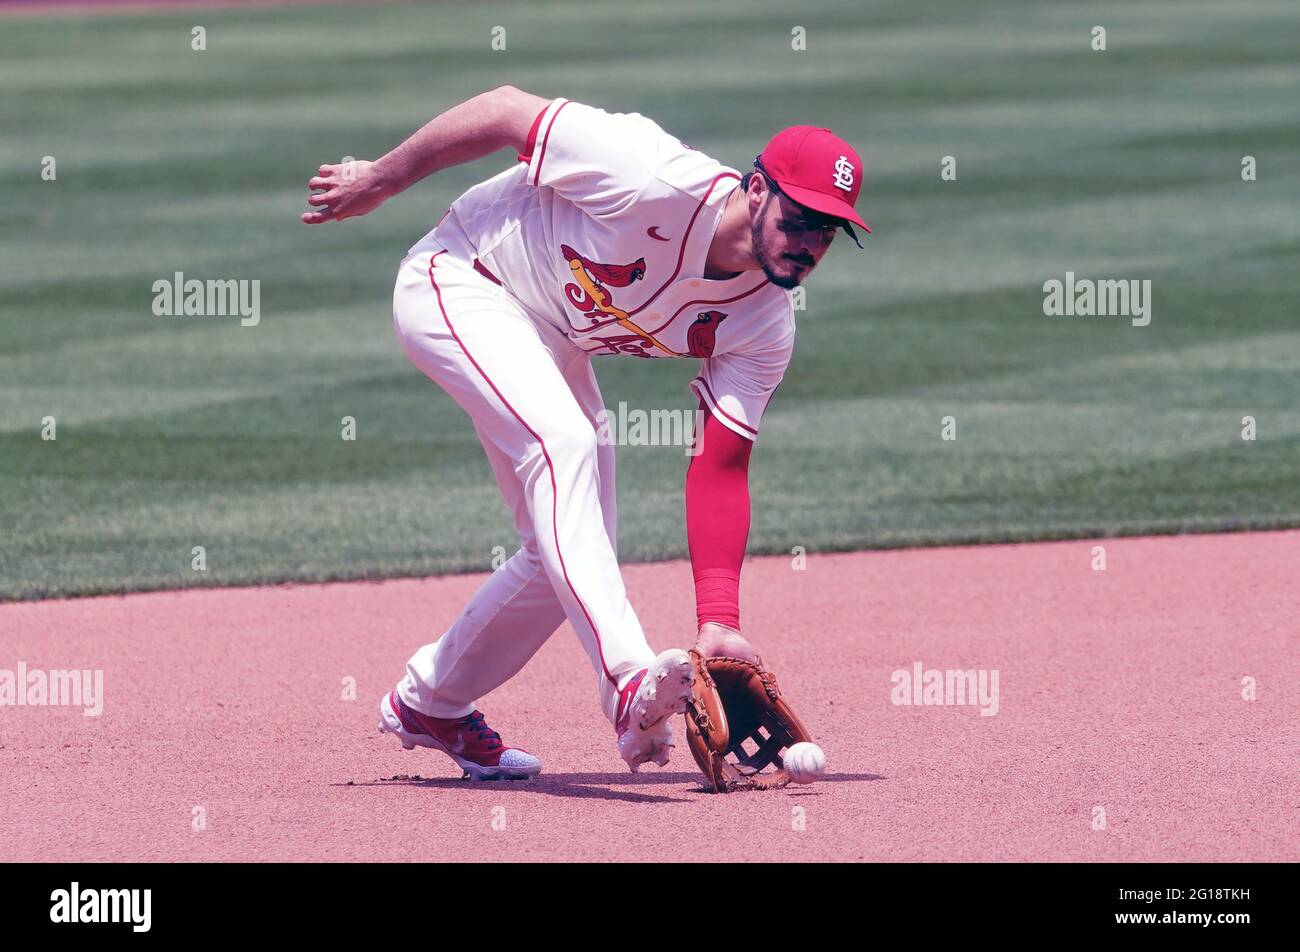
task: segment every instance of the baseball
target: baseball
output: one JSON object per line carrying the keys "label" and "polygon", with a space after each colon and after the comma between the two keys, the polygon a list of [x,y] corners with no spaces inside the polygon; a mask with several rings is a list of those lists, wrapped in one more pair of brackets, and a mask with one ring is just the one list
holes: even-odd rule
{"label": "baseball", "polygon": [[801,784],[810,784],[824,776],[825,770],[825,754],[819,746],[810,742],[801,742],[793,745],[783,755],[782,761],[793,782]]}

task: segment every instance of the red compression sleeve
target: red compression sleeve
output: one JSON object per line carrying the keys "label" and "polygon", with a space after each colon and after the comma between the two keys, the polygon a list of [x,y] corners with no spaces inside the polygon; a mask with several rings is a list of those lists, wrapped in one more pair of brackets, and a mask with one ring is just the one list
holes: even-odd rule
{"label": "red compression sleeve", "polygon": [[723,425],[701,402],[704,417],[702,450],[692,460],[687,470],[685,494],[688,544],[695,581],[698,623],[717,622],[739,630],[739,580],[750,524],[750,504],[747,474],[753,443]]}

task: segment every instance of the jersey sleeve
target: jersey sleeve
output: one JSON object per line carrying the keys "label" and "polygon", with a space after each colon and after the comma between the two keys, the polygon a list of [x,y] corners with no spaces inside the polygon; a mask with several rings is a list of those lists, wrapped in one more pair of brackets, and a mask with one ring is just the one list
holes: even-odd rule
{"label": "jersey sleeve", "polygon": [[794,334],[792,326],[777,344],[753,353],[725,353],[702,360],[700,373],[690,383],[691,388],[705,403],[714,417],[732,431],[752,441],[756,439],[760,422],[784,375],[793,351]]}
{"label": "jersey sleeve", "polygon": [[548,186],[593,217],[613,217],[628,207],[655,176],[665,148],[677,143],[652,120],[637,113],[612,113],[560,97],[552,101],[535,119],[526,147],[518,158],[528,164],[528,182],[535,187]]}

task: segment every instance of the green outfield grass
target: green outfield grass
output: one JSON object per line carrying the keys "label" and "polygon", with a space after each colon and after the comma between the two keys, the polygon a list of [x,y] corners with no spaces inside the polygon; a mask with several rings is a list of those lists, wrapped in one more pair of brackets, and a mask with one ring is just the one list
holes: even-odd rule
{"label": "green outfield grass", "polygon": [[[876,230],[861,253],[842,236],[808,284],[794,362],[768,414],[753,465],[753,553],[1300,525],[1300,8],[1292,1],[1052,4],[1021,2],[722,4],[674,2],[649,5],[568,2],[259,9],[0,21],[0,598],[22,598],[200,585],[405,575],[488,568],[494,546],[513,548],[511,526],[467,419],[403,357],[391,330],[391,286],[397,262],[461,191],[512,161],[507,153],[435,176],[368,218],[312,230],[298,223],[307,179],[319,162],[380,154],[438,111],[500,83],[653,117],[686,142],[743,169],[777,128],[805,121],[830,126],[857,144],[869,168],[859,207]],[[681,450],[620,448],[621,554],[632,561],[684,555]],[[1069,270],[1082,277],[1151,279],[1153,321],[1044,317],[1042,283]],[[178,271],[199,278],[260,279],[262,320],[154,317],[151,284]],[[598,360],[607,405],[688,408],[695,361]],[[792,25],[807,27],[808,52],[790,51]],[[1242,155],[1257,157],[1258,182],[1240,180]],[[1108,28],[1108,51],[1089,50],[1093,25]],[[507,28],[507,52],[488,49],[492,26]],[[206,26],[208,50],[190,51],[193,24]],[[942,156],[957,157],[957,181],[940,181]],[[357,418],[357,442],[339,439],[342,416]],[[189,568],[194,545],[207,548],[207,573]],[[44,155],[56,157],[57,181],[40,180]],[[957,440],[939,438],[944,415],[957,418]],[[57,441],[40,439],[44,416],[57,418]],[[1245,415],[1257,418],[1258,440],[1240,438]]]}

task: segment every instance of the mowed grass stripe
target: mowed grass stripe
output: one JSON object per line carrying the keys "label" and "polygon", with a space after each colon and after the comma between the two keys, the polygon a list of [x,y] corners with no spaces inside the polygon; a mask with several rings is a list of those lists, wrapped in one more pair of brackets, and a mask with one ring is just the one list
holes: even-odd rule
{"label": "mowed grass stripe", "polygon": [[[449,21],[431,7],[321,8],[306,25],[283,11],[210,11],[208,52],[188,51],[189,13],[60,25],[26,20],[0,38],[6,124],[0,204],[15,227],[0,233],[0,450],[1,598],[271,580],[361,577],[485,568],[493,543],[510,548],[511,524],[461,411],[406,363],[392,338],[388,304],[396,262],[465,187],[503,168],[504,155],[438,175],[370,218],[315,231],[296,224],[307,177],[318,161],[379,154],[439,109],[500,82],[651,115],[685,140],[741,168],[778,126],[824,122],[859,143],[870,164],[862,209],[876,228],[865,255],[841,240],[810,285],[794,364],[766,420],[754,470],[753,552],[1292,524],[1298,517],[1293,318],[1300,296],[1294,269],[1300,133],[1293,9],[1277,3],[1104,5],[1083,11],[1034,4],[822,6],[801,13],[810,53],[789,51],[790,12],[775,2],[749,5],[743,21],[685,2],[608,18],[582,4],[475,7]],[[620,447],[621,553],[631,559],[682,555],[682,454],[678,448]],[[1155,288],[1153,325],[1043,317],[1041,282],[1068,269],[1087,277],[1151,277]],[[240,329],[237,318],[171,319],[149,315],[150,283],[179,269],[189,277],[262,279],[262,325]],[[609,406],[691,408],[690,365],[607,360],[596,364]],[[34,155],[59,155],[58,185],[34,178]],[[61,419],[58,444],[38,440],[39,418],[52,405]],[[202,577],[188,569],[192,544],[218,553]],[[1086,49],[1092,23],[1108,24],[1110,51]],[[1239,181],[1240,155],[1259,156],[1260,181]],[[939,417],[956,412],[959,441],[939,441]],[[508,53],[487,50],[490,27],[508,27]],[[959,181],[939,182],[939,158],[958,156]],[[1240,441],[1240,417],[1259,416],[1260,440]],[[358,443],[338,439],[343,414],[358,418]]]}

